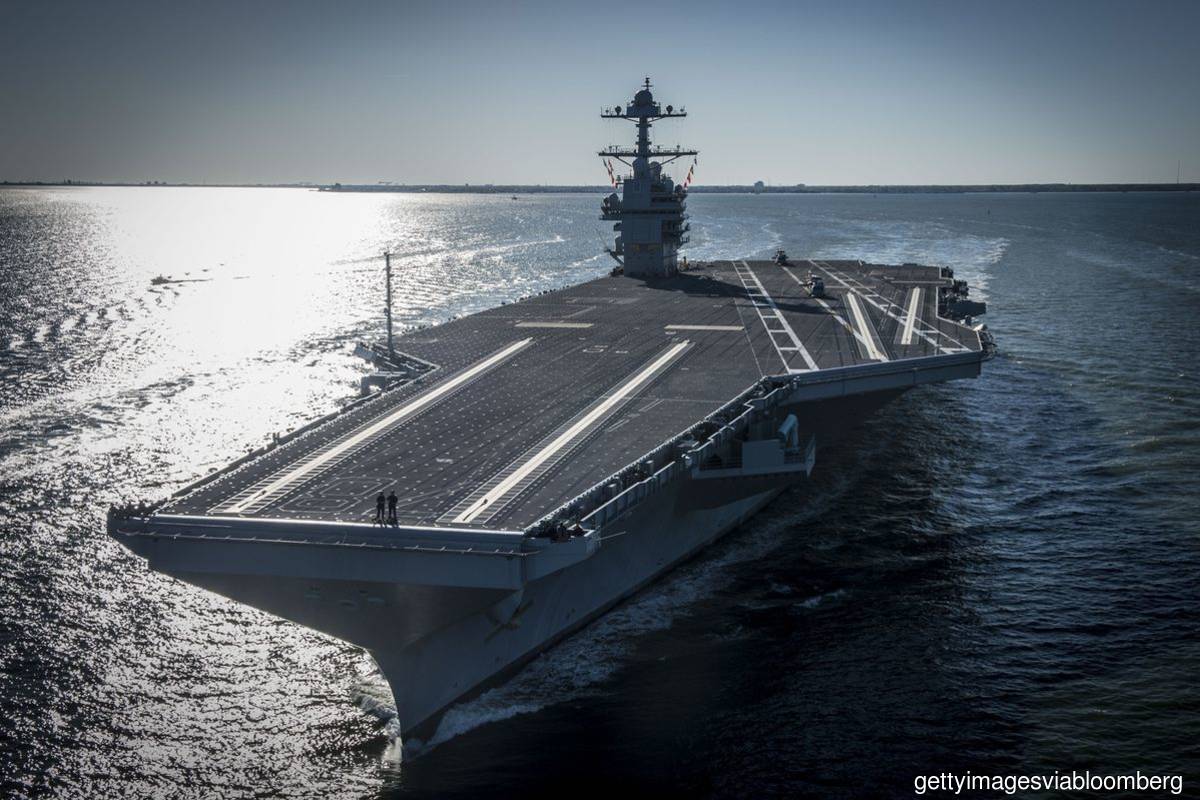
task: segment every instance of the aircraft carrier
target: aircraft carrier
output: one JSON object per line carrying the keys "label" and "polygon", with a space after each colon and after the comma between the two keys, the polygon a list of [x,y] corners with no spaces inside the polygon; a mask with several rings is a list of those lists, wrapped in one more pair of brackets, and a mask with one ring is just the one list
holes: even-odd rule
{"label": "aircraft carrier", "polygon": [[[989,336],[970,319],[983,311],[947,266],[888,266],[851,261],[734,258],[688,265],[677,252],[687,242],[686,185],[676,185],[662,166],[696,152],[652,146],[651,124],[687,113],[655,101],[648,79],[628,105],[603,110],[603,117],[636,123],[636,146],[607,148],[599,154],[630,169],[602,204],[601,218],[614,222],[613,274],[400,336],[378,349],[384,387],[202,479],[160,503],[109,509],[108,532],[159,571],[360,646],[371,654],[392,688],[403,736],[428,732],[448,705],[513,670],[739,524],[813,470],[820,449],[881,405],[917,385],[977,376],[992,347]],[[395,514],[377,520],[377,498],[396,493]]]}

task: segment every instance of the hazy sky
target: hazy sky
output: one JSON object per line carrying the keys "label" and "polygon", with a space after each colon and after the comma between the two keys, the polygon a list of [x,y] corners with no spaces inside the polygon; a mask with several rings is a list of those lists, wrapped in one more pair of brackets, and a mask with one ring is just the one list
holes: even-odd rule
{"label": "hazy sky", "polygon": [[68,2],[0,0],[0,179],[156,180],[202,182],[604,183],[597,147],[631,140],[632,124],[600,121],[599,108],[627,100],[644,74],[651,75],[659,100],[688,106],[689,119],[655,126],[655,142],[700,148],[699,182],[792,184],[1173,181],[1181,161],[1184,180],[1200,180],[1200,0],[1169,2],[743,2],[435,3],[380,2]]}

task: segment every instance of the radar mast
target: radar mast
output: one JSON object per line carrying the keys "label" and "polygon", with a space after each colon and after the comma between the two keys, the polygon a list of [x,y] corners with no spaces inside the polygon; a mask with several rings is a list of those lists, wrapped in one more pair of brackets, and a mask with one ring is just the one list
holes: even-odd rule
{"label": "radar mast", "polygon": [[664,165],[683,157],[698,155],[698,151],[679,147],[665,148],[651,146],[650,136],[651,124],[661,119],[687,117],[686,110],[669,105],[662,107],[653,97],[650,80],[647,76],[642,87],[624,107],[616,106],[602,110],[601,118],[634,121],[638,127],[635,147],[611,146],[598,152],[606,160],[614,159],[632,169],[632,174],[620,179],[623,197],[612,192],[602,203],[602,220],[614,221],[615,246],[608,252],[623,263],[625,274],[643,278],[670,277],[678,272],[678,248],[689,240],[686,207],[687,186],[675,184],[662,169]]}

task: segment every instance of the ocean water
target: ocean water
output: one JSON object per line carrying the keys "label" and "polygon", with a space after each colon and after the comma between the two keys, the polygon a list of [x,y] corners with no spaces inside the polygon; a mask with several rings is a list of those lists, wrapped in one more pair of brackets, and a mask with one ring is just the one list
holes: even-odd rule
{"label": "ocean water", "polygon": [[[693,196],[692,258],[798,255],[949,264],[987,301],[1000,352],[981,379],[915,390],[858,428],[841,447],[821,452],[813,479],[693,561],[538,659],[508,682],[451,709],[428,742],[397,747],[388,689],[359,650],[151,572],[103,533],[104,508],[116,500],[160,497],[270,438],[350,399],[365,368],[350,355],[354,341],[382,333],[381,251],[396,252],[398,322],[417,326],[607,272],[597,196],[328,195],[295,189],[0,189],[0,795],[20,797],[385,797],[653,791],[664,795],[910,797],[917,774],[1030,774],[1077,771],[1182,774],[1193,794],[1200,779],[1200,331],[1200,196],[1179,194],[806,196]],[[154,286],[156,275],[187,281]]]}

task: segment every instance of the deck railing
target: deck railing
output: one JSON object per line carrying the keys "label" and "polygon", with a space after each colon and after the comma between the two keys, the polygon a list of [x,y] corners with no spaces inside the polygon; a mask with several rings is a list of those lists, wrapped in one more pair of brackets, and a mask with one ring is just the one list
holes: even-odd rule
{"label": "deck railing", "polygon": [[[688,475],[692,466],[700,464],[731,445],[735,438],[741,437],[760,414],[781,402],[790,392],[795,379],[768,377],[759,380],[745,391],[697,423],[663,442],[641,458],[557,508],[526,529],[527,535],[539,535],[575,523],[587,530],[597,530],[613,522],[646,498]],[[606,497],[614,483],[624,488],[611,497]],[[647,463],[658,467],[651,474],[645,475]],[[645,476],[628,486],[626,482],[641,475]]]}

